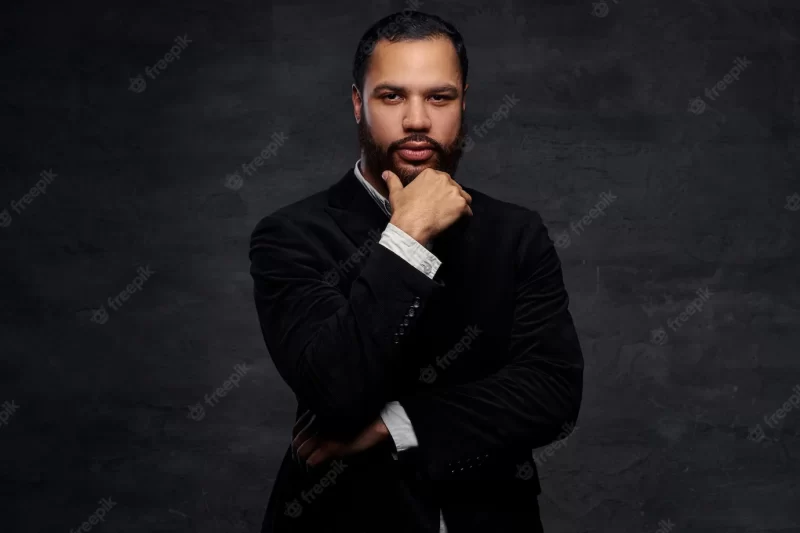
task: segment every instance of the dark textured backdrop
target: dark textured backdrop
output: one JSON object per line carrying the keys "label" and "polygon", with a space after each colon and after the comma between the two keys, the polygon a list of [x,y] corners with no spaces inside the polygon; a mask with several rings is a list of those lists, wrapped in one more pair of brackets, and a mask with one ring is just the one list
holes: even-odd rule
{"label": "dark textured backdrop", "polygon": [[[2,149],[0,201],[1,284],[0,453],[4,533],[77,530],[108,498],[114,504],[92,530],[100,532],[257,532],[282,453],[288,445],[296,402],[273,368],[257,325],[247,253],[250,232],[259,219],[277,208],[333,184],[358,158],[350,95],[350,69],[358,37],[373,20],[409,6],[396,0],[358,3],[283,0],[273,2],[132,2],[77,6],[31,2],[2,11]],[[800,532],[798,444],[800,385],[800,179],[800,7],[795,0],[547,2],[424,2],[417,6],[455,22],[467,41],[470,63],[467,117],[472,126],[500,118],[477,133],[456,177],[468,187],[539,210],[557,242],[586,361],[584,401],[578,427],[562,446],[542,456],[542,519],[548,532],[730,532]],[[188,40],[180,56],[151,78],[144,73],[167,54],[179,36]],[[203,400],[239,370],[240,384],[213,406]],[[243,169],[275,138],[283,138],[273,155],[248,175]],[[139,268],[153,271],[126,301],[108,303],[137,279]],[[674,323],[704,288],[696,313]],[[506,96],[517,99],[506,118],[496,115]],[[737,79],[727,77],[738,57],[746,62]],[[604,193],[608,204],[602,215],[592,209]],[[42,195],[23,197],[41,179]]]}

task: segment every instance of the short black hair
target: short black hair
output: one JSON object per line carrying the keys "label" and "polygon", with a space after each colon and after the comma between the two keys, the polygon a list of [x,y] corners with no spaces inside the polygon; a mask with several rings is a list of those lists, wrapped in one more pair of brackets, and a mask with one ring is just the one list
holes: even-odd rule
{"label": "short black hair", "polygon": [[389,15],[373,24],[364,34],[359,42],[355,55],[352,74],[355,85],[363,98],[363,90],[366,68],[375,47],[382,38],[392,42],[419,40],[443,37],[449,38],[454,46],[460,62],[462,87],[466,86],[468,67],[467,51],[461,35],[453,25],[438,16],[412,10],[404,9],[403,11]]}

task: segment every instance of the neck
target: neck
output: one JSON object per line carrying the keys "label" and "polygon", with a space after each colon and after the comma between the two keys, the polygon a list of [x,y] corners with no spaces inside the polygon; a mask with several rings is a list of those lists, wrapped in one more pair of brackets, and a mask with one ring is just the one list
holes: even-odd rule
{"label": "neck", "polygon": [[359,164],[359,168],[365,180],[373,186],[384,198],[389,199],[389,194],[388,188],[380,175],[376,176],[372,174],[371,170],[367,168],[364,151],[362,149],[361,154],[361,158]]}

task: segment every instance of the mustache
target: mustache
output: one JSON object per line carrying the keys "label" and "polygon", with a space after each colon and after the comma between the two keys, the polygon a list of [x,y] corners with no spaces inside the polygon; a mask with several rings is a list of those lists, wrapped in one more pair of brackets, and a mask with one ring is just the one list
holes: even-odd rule
{"label": "mustache", "polygon": [[433,146],[434,151],[441,153],[445,151],[440,143],[424,135],[413,135],[397,141],[393,142],[388,148],[387,152],[393,152],[399,150],[401,145],[410,142],[418,143],[423,142],[427,143]]}

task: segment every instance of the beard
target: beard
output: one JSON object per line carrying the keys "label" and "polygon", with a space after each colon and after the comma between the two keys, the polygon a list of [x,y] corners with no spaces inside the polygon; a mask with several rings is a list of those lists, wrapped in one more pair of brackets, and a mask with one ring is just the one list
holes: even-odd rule
{"label": "beard", "polygon": [[[378,144],[372,134],[371,130],[366,124],[362,107],[362,119],[358,124],[358,136],[360,146],[364,153],[364,159],[362,163],[372,176],[379,176],[384,170],[390,170],[398,176],[404,187],[411,183],[422,171],[431,168],[449,174],[453,180],[463,153],[463,142],[466,135],[465,114],[461,111],[461,121],[457,137],[453,142],[445,146],[421,133],[415,133],[392,143],[386,149]],[[408,142],[426,142],[433,146],[433,154],[428,161],[416,163],[404,161],[405,166],[399,166],[396,162],[395,153],[399,150],[401,145]]]}

